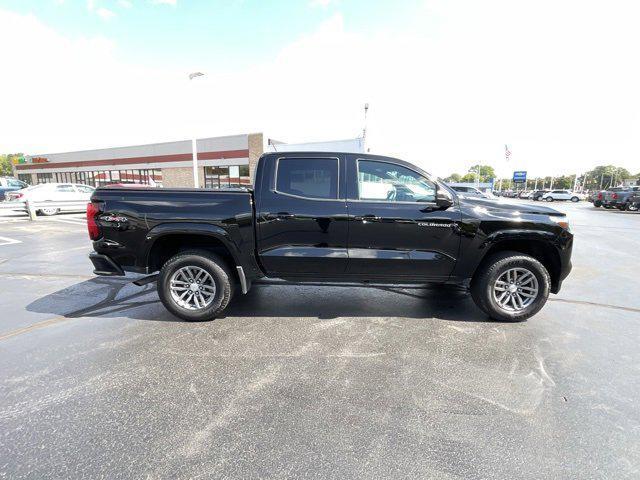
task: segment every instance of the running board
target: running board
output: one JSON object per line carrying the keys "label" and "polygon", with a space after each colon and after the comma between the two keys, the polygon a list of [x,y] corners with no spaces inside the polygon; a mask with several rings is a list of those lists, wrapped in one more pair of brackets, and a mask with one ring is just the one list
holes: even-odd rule
{"label": "running board", "polygon": [[152,283],[156,281],[158,277],[158,274],[153,274],[141,278],[133,282],[134,285],[139,286],[143,286],[147,284]]}

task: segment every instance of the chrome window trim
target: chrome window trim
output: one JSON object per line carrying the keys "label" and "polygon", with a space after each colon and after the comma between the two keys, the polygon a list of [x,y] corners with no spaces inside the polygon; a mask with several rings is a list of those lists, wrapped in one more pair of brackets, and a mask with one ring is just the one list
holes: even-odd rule
{"label": "chrome window trim", "polygon": [[[294,157],[290,156],[284,156],[276,159],[275,169],[273,177],[274,178],[271,191],[278,194],[301,199],[316,201],[345,201],[345,199],[340,197],[340,157],[316,157],[298,156]],[[279,164],[282,159],[297,159],[302,160],[306,159],[335,160],[337,161],[337,183],[336,198],[319,198],[303,196],[288,193],[277,190],[277,181]]]}
{"label": "chrome window trim", "polygon": [[359,165],[360,161],[366,161],[391,164],[397,167],[405,168],[419,176],[425,178],[436,186],[436,194],[437,192],[437,182],[425,177],[420,173],[408,167],[390,161],[357,157],[356,160],[356,183],[358,191],[357,190],[358,199],[347,199],[351,202],[366,203],[384,203],[392,205],[395,204],[421,205],[428,206],[437,206],[436,202],[399,201],[379,200],[374,199],[370,200],[364,200],[359,198],[360,193],[359,188]]}

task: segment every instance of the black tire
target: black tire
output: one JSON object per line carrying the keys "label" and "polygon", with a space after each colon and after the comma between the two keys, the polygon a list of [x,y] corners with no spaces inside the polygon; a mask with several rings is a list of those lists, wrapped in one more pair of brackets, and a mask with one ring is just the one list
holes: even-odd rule
{"label": "black tire", "polygon": [[[476,305],[491,318],[498,321],[517,322],[525,320],[536,314],[545,304],[549,295],[551,280],[548,271],[539,261],[532,257],[515,251],[507,251],[494,254],[485,259],[474,275],[471,284],[471,295]],[[494,297],[494,285],[501,275],[511,268],[524,268],[528,270],[536,277],[538,284],[538,294],[531,304],[519,311],[512,311],[502,308]]]}
{"label": "black tire", "polygon": [[[178,317],[188,321],[205,321],[212,320],[224,311],[233,297],[235,282],[231,271],[225,261],[215,254],[201,250],[179,252],[165,263],[160,271],[157,283],[158,294],[165,308]],[[189,266],[197,267],[206,271],[212,278],[216,288],[212,302],[206,307],[194,310],[190,310],[178,304],[174,299],[171,293],[170,282],[171,277],[180,269]]]}
{"label": "black tire", "polygon": [[571,201],[575,203],[577,203],[579,200],[579,198],[575,196],[571,198]]}
{"label": "black tire", "polygon": [[554,200],[554,198],[550,196],[546,198],[546,201],[549,202],[553,202]]}
{"label": "black tire", "polygon": [[600,201],[596,201],[593,203],[594,207],[598,208],[602,206],[602,203]]}
{"label": "black tire", "polygon": [[638,211],[639,207],[639,205],[634,203],[631,203],[627,204],[627,210],[630,211]]}

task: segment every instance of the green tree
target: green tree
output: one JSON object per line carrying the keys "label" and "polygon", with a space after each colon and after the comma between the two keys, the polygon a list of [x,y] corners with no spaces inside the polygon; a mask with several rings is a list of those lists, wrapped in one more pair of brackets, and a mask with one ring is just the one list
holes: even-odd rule
{"label": "green tree", "polygon": [[476,181],[477,172],[479,171],[480,182],[489,182],[493,178],[497,178],[494,170],[492,166],[487,165],[475,164],[468,170],[468,174],[463,177],[464,179],[469,175],[473,175],[473,180],[471,181]]}
{"label": "green tree", "polygon": [[476,174],[474,173],[468,173],[461,177],[459,181],[462,183],[472,183],[476,182]]}
{"label": "green tree", "polygon": [[452,173],[452,174],[444,179],[445,182],[455,183],[460,182],[461,178],[461,175],[457,173]]}
{"label": "green tree", "polygon": [[12,166],[12,162],[14,158],[22,157],[24,155],[21,153],[17,153],[15,154],[0,154],[0,176],[11,176],[13,173]]}
{"label": "green tree", "polygon": [[627,169],[621,167],[617,167],[613,165],[600,165],[589,171],[581,178],[584,183],[584,187],[593,190],[603,188],[607,188],[618,185],[624,179],[633,178]]}

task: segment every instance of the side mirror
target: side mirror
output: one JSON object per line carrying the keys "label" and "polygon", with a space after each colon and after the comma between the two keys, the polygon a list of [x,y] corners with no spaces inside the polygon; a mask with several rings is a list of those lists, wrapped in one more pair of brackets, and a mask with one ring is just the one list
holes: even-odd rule
{"label": "side mirror", "polygon": [[446,210],[453,205],[453,199],[451,195],[447,190],[437,186],[436,193],[436,198],[435,202],[438,208],[442,210]]}

